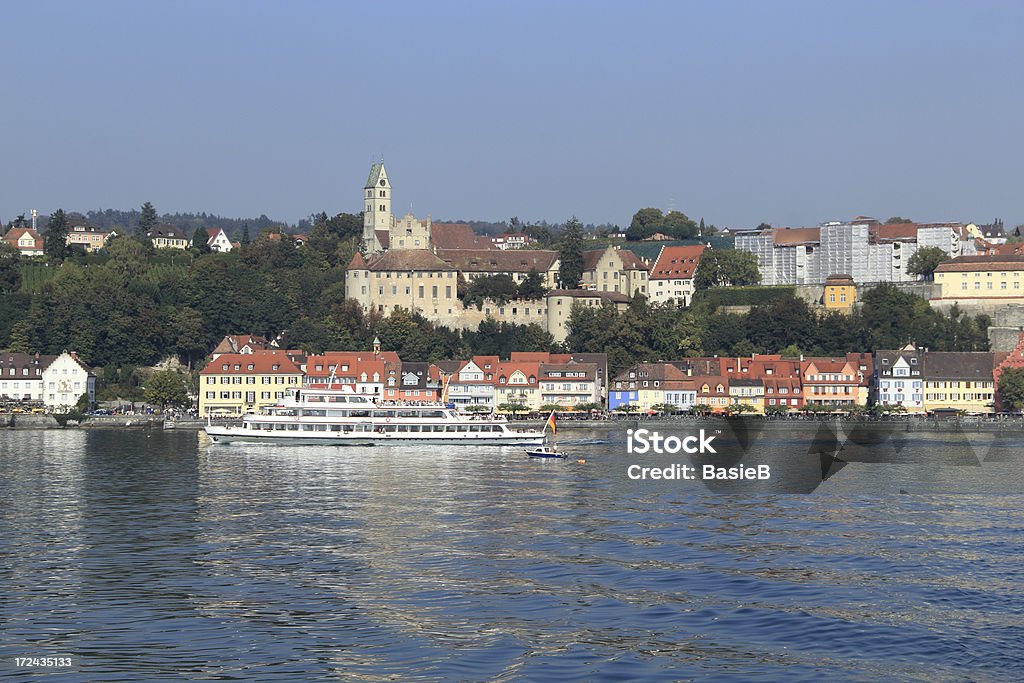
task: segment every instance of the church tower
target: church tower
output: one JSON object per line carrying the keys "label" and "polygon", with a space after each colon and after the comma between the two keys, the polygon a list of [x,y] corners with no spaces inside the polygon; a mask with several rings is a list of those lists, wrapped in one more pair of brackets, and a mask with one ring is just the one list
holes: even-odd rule
{"label": "church tower", "polygon": [[377,236],[377,231],[390,231],[393,222],[391,206],[392,196],[392,189],[383,162],[372,164],[364,192],[364,221],[362,242],[364,250],[367,254],[383,251],[384,247]]}

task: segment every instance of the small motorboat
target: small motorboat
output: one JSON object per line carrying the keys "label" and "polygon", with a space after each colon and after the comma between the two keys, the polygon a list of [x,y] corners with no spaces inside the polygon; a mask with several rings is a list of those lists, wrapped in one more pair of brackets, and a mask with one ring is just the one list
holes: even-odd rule
{"label": "small motorboat", "polygon": [[555,441],[556,428],[554,411],[552,412],[541,434],[546,433],[548,427],[552,428],[550,438],[545,437],[541,446],[526,450],[527,456],[541,458],[567,458],[566,454],[559,450]]}
{"label": "small motorboat", "polygon": [[546,458],[566,458],[567,454],[558,450],[557,446],[542,445],[542,446],[535,448],[526,450],[527,455],[531,457]]}

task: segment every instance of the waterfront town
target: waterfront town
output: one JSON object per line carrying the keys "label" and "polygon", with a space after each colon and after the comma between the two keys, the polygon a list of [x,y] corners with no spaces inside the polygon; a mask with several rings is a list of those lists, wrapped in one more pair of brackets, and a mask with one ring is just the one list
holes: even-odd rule
{"label": "waterfront town", "polygon": [[[252,330],[223,330],[214,348],[193,344],[197,370],[190,376],[189,407],[203,417],[235,417],[260,410],[281,399],[287,387],[335,387],[372,395],[383,401],[450,403],[466,411],[524,414],[552,411],[645,413],[666,412],[778,414],[812,411],[858,412],[872,407],[883,412],[985,414],[1019,410],[1019,402],[1000,390],[1000,376],[1024,368],[1024,245],[997,220],[991,224],[884,222],[865,216],[815,227],[732,230],[681,222],[652,209],[641,209],[628,232],[585,237],[575,254],[561,244],[541,244],[524,229],[493,235],[477,234],[470,225],[393,214],[391,178],[382,162],[373,164],[363,190],[362,225],[342,268],[344,297],[371,321],[397,313],[414,315],[438,328],[470,332],[487,323],[534,327],[548,336],[547,350],[514,349],[503,355],[470,353],[460,358],[404,358],[377,340],[360,348],[334,349],[297,344],[283,329],[277,337]],[[984,316],[987,350],[957,351],[928,349],[910,337],[889,348],[864,348],[839,354],[815,354],[790,347],[775,353],[756,348],[730,354],[681,352],[675,357],[624,360],[611,349],[573,349],[568,342],[583,310],[623,314],[637,303],[683,314],[712,289],[756,297],[723,299],[730,313],[747,313],[761,302],[807,307],[815,316],[856,314],[866,292],[882,284],[926,302],[935,311]],[[31,338],[15,323],[7,335],[12,347],[0,356],[0,397],[5,412],[95,410],[98,374],[81,349],[30,348]],[[45,264],[47,276],[56,271],[48,257],[75,253],[98,259],[123,235],[75,216],[56,229],[41,230],[33,216],[30,224],[23,216],[10,224],[3,237],[6,259]],[[179,227],[150,220],[142,236],[154,255],[198,252],[214,257],[236,255],[249,246],[248,232],[240,241],[216,226],[186,234]],[[307,234],[270,230],[256,237],[299,251],[313,249],[323,231]],[[746,277],[728,275],[731,260],[748,269]],[[47,239],[62,239],[62,252],[47,248]]]}

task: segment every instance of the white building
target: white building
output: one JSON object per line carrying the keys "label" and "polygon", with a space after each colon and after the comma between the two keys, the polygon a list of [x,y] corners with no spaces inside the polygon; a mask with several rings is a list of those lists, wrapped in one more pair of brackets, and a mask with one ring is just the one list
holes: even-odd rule
{"label": "white building", "polygon": [[738,234],[735,238],[735,249],[752,252],[757,257],[763,285],[823,284],[829,275],[839,273],[848,274],[858,283],[918,281],[919,276],[907,273],[907,264],[917,250],[924,247],[939,247],[953,258],[977,253],[974,239],[964,226],[956,223],[883,225],[872,218],[847,222],[828,222],[816,228],[781,228]]}
{"label": "white building", "polygon": [[207,244],[211,251],[222,253],[230,252],[233,248],[233,244],[225,231],[221,228],[215,228],[209,237]]}
{"label": "white building", "polygon": [[75,407],[82,395],[87,393],[90,406],[95,402],[95,378],[74,352],[64,351],[50,362],[42,371],[43,389],[42,397],[47,409],[51,411],[64,411]]}
{"label": "white building", "polygon": [[899,350],[881,350],[876,352],[874,362],[876,393],[876,402],[881,405],[902,406],[908,412],[921,412],[925,410],[923,393],[922,354],[911,344]]}
{"label": "white building", "polygon": [[43,400],[43,369],[54,360],[55,356],[42,356],[35,354],[5,352],[0,355],[0,400],[11,401],[30,401],[37,402]]}
{"label": "white building", "polygon": [[463,408],[473,405],[485,406],[493,411],[495,407],[494,394],[494,385],[495,377],[499,364],[498,356],[475,356],[464,364],[450,379],[447,389],[447,399],[458,407]]}

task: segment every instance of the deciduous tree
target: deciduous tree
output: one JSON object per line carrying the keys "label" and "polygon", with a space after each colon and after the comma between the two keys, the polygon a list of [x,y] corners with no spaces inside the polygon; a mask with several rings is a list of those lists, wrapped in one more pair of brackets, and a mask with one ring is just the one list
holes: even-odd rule
{"label": "deciduous tree", "polygon": [[999,377],[998,388],[1001,403],[1003,408],[1014,411],[1019,411],[1024,409],[1024,368],[1012,368],[1002,372]]}
{"label": "deciduous tree", "polygon": [[907,263],[907,272],[913,275],[919,275],[923,276],[925,280],[931,280],[935,270],[941,262],[951,259],[945,251],[938,247],[924,247],[917,250],[910,258]]}
{"label": "deciduous tree", "polygon": [[173,370],[166,370],[153,373],[144,385],[144,396],[147,403],[165,408],[170,407],[187,407],[189,403],[189,383],[188,376]]}

